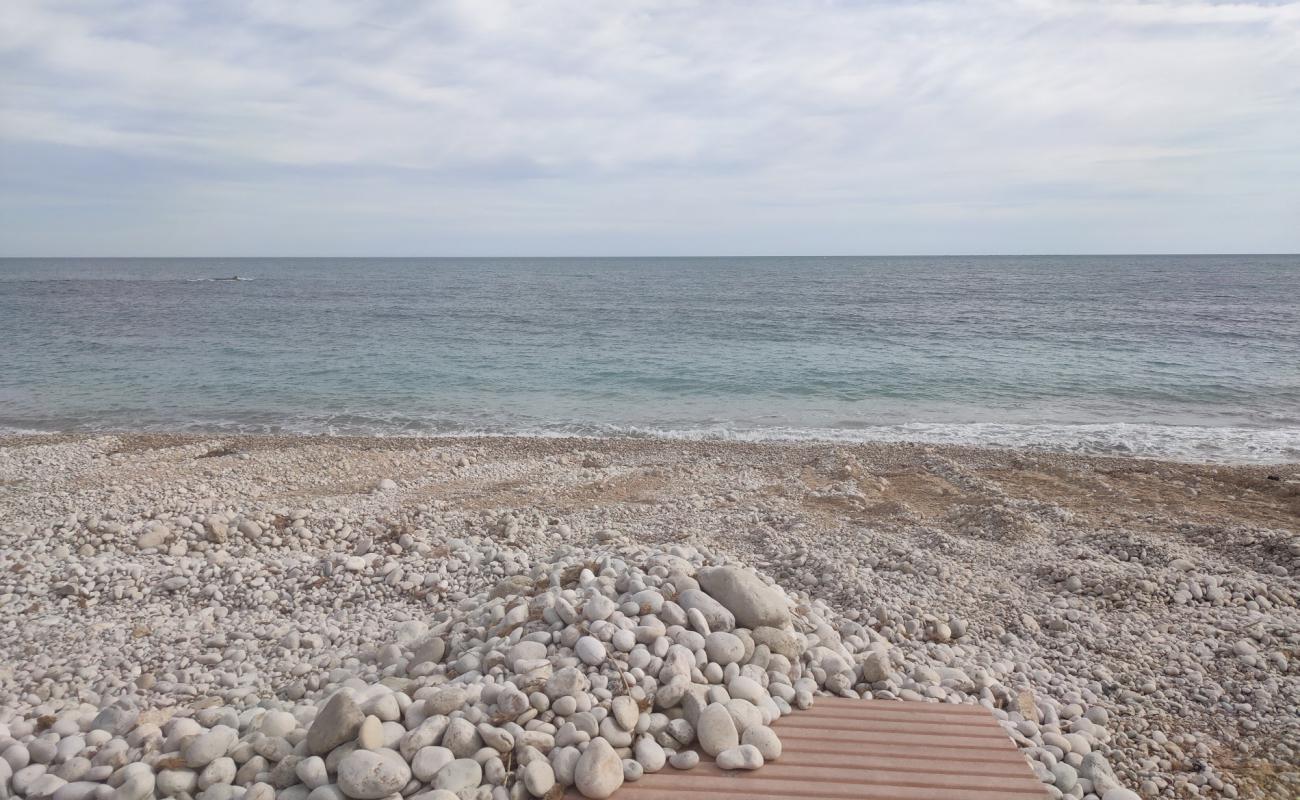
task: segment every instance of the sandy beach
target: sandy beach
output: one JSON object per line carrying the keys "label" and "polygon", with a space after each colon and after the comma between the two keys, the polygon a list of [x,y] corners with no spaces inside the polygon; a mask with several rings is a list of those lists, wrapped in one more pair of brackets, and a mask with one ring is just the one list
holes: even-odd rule
{"label": "sandy beach", "polygon": [[[430,707],[457,675],[487,673],[496,639],[464,630],[486,608],[508,616],[550,583],[557,599],[606,583],[617,607],[649,590],[658,616],[713,565],[749,567],[771,580],[795,621],[785,679],[758,667],[763,703],[798,707],[801,692],[983,704],[992,708],[1053,797],[1295,797],[1300,789],[1300,464],[1236,466],[911,445],[769,444],[623,439],[231,437],[118,435],[0,438],[0,767],[57,797],[98,797],[95,775],[122,798],[146,784],[161,796],[299,796],[345,777],[303,778],[302,764],[321,702],[340,686],[355,688],[359,701],[393,690],[395,711],[370,714],[400,731],[413,699]],[[536,638],[546,673],[583,668],[585,639],[601,644],[585,703],[619,713],[600,672],[606,647],[641,673],[640,689],[656,692],[654,639],[639,599],[621,632],[607,620],[575,643],[550,616],[524,617],[521,631],[556,631]],[[522,700],[520,735],[545,756],[566,724],[554,696]],[[212,790],[202,758],[174,760],[224,725],[254,745],[229,745],[232,776]],[[676,709],[640,725],[655,725],[625,758],[662,767]],[[531,790],[560,784],[568,765],[554,755],[518,771]],[[469,693],[488,712],[508,702],[491,680]],[[492,797],[493,758],[485,759],[484,788],[457,785],[458,797]],[[703,681],[733,683],[708,651]],[[511,649],[504,675],[536,668]],[[398,793],[427,792],[405,766]],[[280,708],[288,713],[279,738],[266,735]],[[139,760],[151,765],[149,777],[123,767]]]}

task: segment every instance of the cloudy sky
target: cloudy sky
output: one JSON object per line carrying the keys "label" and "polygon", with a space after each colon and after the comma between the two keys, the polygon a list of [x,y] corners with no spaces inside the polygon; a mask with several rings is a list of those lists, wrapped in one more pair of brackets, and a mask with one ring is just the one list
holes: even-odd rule
{"label": "cloudy sky", "polygon": [[1300,252],[1300,3],[1128,2],[1045,0],[803,2],[647,0],[400,2],[256,0],[210,2],[7,0],[0,4],[0,255],[344,255],[819,254],[1112,252]]}

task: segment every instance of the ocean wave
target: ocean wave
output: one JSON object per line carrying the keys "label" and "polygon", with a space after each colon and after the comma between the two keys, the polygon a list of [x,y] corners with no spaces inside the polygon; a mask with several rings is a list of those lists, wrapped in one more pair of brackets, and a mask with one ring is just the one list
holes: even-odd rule
{"label": "ocean wave", "polygon": [[444,419],[420,419],[394,415],[324,414],[273,420],[265,419],[191,420],[120,425],[109,422],[68,423],[46,427],[0,424],[0,434],[27,434],[69,431],[89,433],[160,432],[242,435],[306,435],[445,438],[467,436],[569,438],[640,438],[700,441],[886,443],[904,443],[1021,449],[1037,451],[1221,463],[1286,463],[1300,461],[1300,427],[1263,428],[1127,423],[1030,424],[979,422],[921,422],[853,427],[740,426],[721,424],[671,426],[581,423],[539,424],[460,424]]}
{"label": "ocean wave", "polygon": [[1135,423],[1035,424],[971,423],[917,423],[849,428],[813,428],[779,427],[732,429],[720,427],[660,429],[631,426],[623,429],[612,428],[603,434],[694,440],[777,441],[822,441],[852,443],[882,442],[1008,448],[1096,455],[1126,456],[1200,462],[1251,463],[1284,463],[1300,461],[1300,427],[1261,429],[1238,427],[1213,427]]}

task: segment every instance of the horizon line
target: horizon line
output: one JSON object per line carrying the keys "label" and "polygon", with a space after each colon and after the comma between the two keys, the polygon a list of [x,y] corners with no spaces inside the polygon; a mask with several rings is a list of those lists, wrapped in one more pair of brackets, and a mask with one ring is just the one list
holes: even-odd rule
{"label": "horizon line", "polygon": [[591,255],[576,254],[554,255],[333,255],[314,254],[296,255],[0,255],[0,260],[47,260],[70,259],[105,260],[224,259],[391,259],[486,260],[509,259],[553,260],[566,259],[721,259],[754,258],[970,258],[1097,257],[1150,257],[1173,256],[1214,257],[1228,256],[1253,257],[1300,256],[1300,252],[1077,252],[1001,253],[997,252],[951,253],[800,254],[796,253],[761,254],[654,254],[632,255],[605,254]]}

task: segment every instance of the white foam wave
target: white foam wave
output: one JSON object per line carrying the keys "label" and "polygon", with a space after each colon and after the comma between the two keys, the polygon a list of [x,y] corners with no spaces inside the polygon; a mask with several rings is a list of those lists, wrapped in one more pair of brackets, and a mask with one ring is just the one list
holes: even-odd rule
{"label": "white foam wave", "polygon": [[1015,448],[1096,455],[1114,455],[1202,462],[1209,461],[1243,463],[1283,463],[1300,461],[1300,427],[1260,429],[1241,427],[1218,427],[1132,423],[1042,424],[966,423],[914,423],[848,428],[805,428],[783,427],[730,429],[718,426],[690,429],[663,429],[631,427],[606,431],[607,435],[626,435],[695,440],[706,439],[749,441],[826,441],[852,443],[880,442]]}
{"label": "white foam wave", "polygon": [[[407,437],[522,436],[553,438],[596,438],[613,437],[762,442],[817,441],[851,443],[883,442],[1006,448],[1203,462],[1242,463],[1300,463],[1300,427],[1255,428],[1131,423],[1031,424],[995,423],[913,423],[846,428],[746,427],[719,424],[676,427],[576,423],[549,425],[458,425],[450,422],[393,417],[323,415],[271,422],[260,420],[187,421],[181,424],[153,424],[144,426],[74,425],[72,431],[107,433],[127,430],[189,433]],[[31,434],[51,431],[0,424],[0,434]]]}

